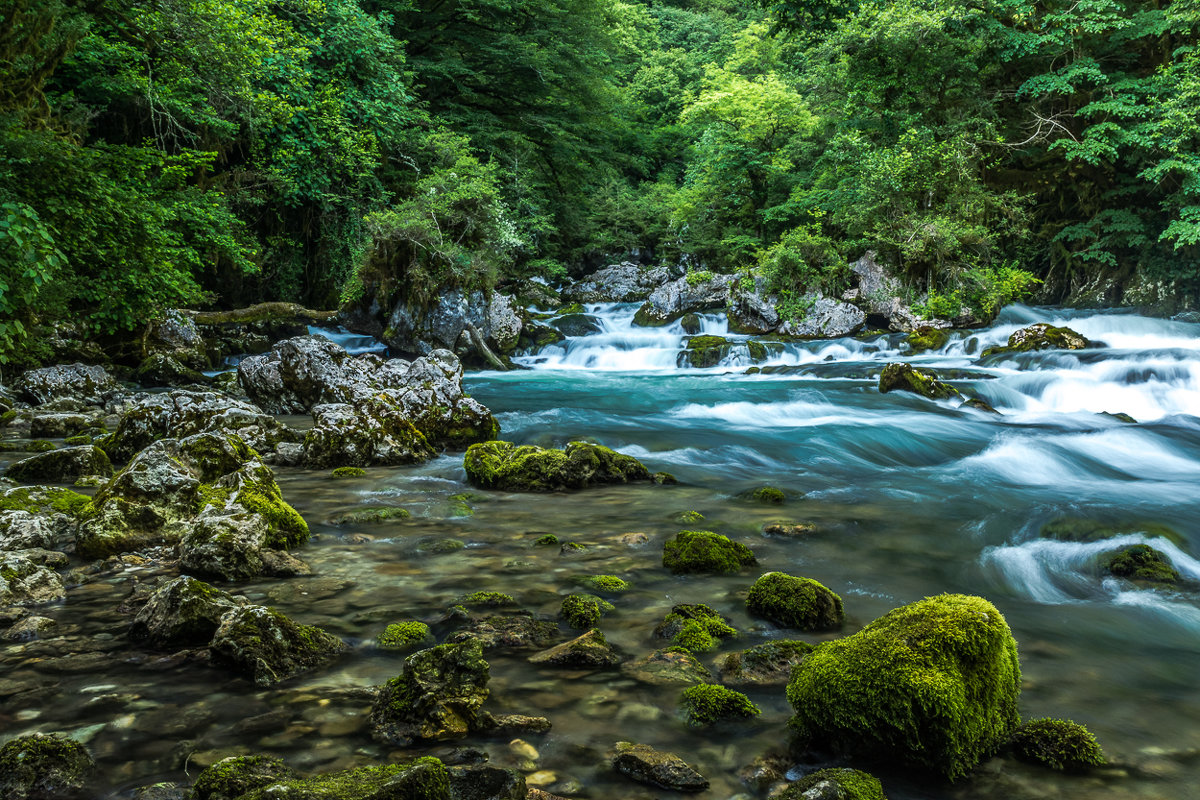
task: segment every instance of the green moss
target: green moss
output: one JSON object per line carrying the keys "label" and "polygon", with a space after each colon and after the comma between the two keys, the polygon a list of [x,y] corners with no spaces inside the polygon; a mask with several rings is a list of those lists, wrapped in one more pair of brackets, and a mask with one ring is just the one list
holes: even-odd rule
{"label": "green moss", "polygon": [[417,551],[422,554],[440,555],[460,551],[466,547],[466,543],[458,539],[448,538],[436,538],[427,540],[418,543]]}
{"label": "green moss", "polygon": [[583,304],[576,302],[560,306],[557,310],[557,314],[560,316],[565,315],[586,313],[586,309]]}
{"label": "green moss", "polygon": [[688,724],[695,726],[706,726],[723,720],[751,718],[761,713],[760,709],[743,694],[719,685],[698,685],[687,688],[682,692],[680,702]]}
{"label": "green moss", "polygon": [[880,757],[931,770],[953,780],[968,773],[978,762],[1005,744],[1019,723],[1017,707],[1021,679],[1015,639],[1002,615],[986,599],[960,595],[939,595],[891,611],[852,636],[818,645],[794,670],[786,694],[796,713],[791,722],[801,741],[817,742],[835,751]]}
{"label": "green moss", "polygon": [[1181,548],[1187,548],[1187,539],[1176,530],[1165,524],[1151,521],[1133,521],[1111,522],[1085,518],[1067,517],[1054,520],[1044,525],[1041,530],[1041,536],[1063,541],[1094,542],[1127,534],[1142,533],[1149,537],[1164,538]]}
{"label": "green moss", "polygon": [[362,524],[375,524],[394,519],[408,519],[412,516],[408,510],[398,507],[391,506],[387,507],[373,508],[345,513],[331,520],[333,525]]}
{"label": "green moss", "polygon": [[9,510],[21,510],[34,514],[50,511],[61,513],[80,518],[88,516],[91,510],[92,502],[88,496],[64,488],[36,487],[17,487],[3,492],[0,496],[0,511]]}
{"label": "green moss", "polygon": [[366,470],[359,467],[339,467],[332,470],[332,476],[338,478],[348,478],[361,477],[366,475]]}
{"label": "green moss", "polygon": [[762,343],[754,340],[750,340],[746,343],[751,360],[757,362],[766,360],[768,353],[767,347]]}
{"label": "green moss", "polygon": [[0,427],[7,427],[14,421],[15,421],[18,415],[15,410],[9,409],[0,414]]}
{"label": "green moss", "polygon": [[8,740],[0,749],[0,797],[10,800],[81,797],[86,795],[90,774],[94,768],[94,762],[84,746],[62,734],[44,734],[37,733]]}
{"label": "green moss", "polygon": [[381,649],[390,650],[396,650],[403,649],[415,643],[423,642],[432,638],[429,626],[419,621],[408,621],[404,622],[389,624],[383,633],[377,637],[377,644]]}
{"label": "green moss", "polygon": [[56,449],[54,444],[46,440],[34,440],[24,449],[28,452],[39,453],[52,451]]}
{"label": "green moss", "polygon": [[664,543],[663,566],[675,574],[701,573],[720,574],[737,573],[742,567],[757,563],[753,553],[747,546],[731,541],[727,536],[706,531],[680,531],[675,538]]}
{"label": "green moss", "polygon": [[708,632],[703,624],[695,620],[688,619],[682,621],[679,631],[672,639],[672,643],[676,646],[681,647],[693,653],[705,652],[717,648],[717,639]]}
{"label": "green moss", "polygon": [[616,452],[608,448],[585,442],[571,442],[564,450],[546,449],[531,445],[517,446],[510,442],[490,441],[472,445],[464,455],[464,467],[471,481],[480,487],[510,491],[553,491],[584,488],[594,485],[620,483],[649,479],[650,473],[637,459]]}
{"label": "green moss", "polygon": [[1057,770],[1081,771],[1107,763],[1103,753],[1093,734],[1083,726],[1068,720],[1044,718],[1029,721],[1019,727],[1013,735],[1011,745],[1014,754],[1022,760],[1043,765]]}
{"label": "green moss", "polygon": [[680,512],[673,517],[673,521],[679,524],[694,524],[704,520],[704,515],[698,511],[692,510]]}
{"label": "green moss", "polygon": [[540,536],[534,541],[534,545],[543,546],[560,544],[557,536],[551,533],[547,533]]}
{"label": "green moss", "polygon": [[268,536],[264,544],[275,549],[291,549],[307,541],[310,535],[307,523],[295,509],[284,501],[270,469],[261,463],[249,465],[235,474],[242,480],[235,482],[227,478],[215,484],[205,484],[200,487],[201,508],[208,506],[224,507],[231,501],[235,501],[247,510],[262,516],[267,524]]}
{"label": "green moss", "polygon": [[696,368],[703,368],[716,366],[729,351],[731,346],[728,340],[722,337],[709,335],[702,335],[689,338],[686,343],[686,352],[679,357]]}
{"label": "green moss", "polygon": [[918,353],[933,350],[940,350],[948,343],[950,335],[949,331],[926,326],[917,329],[907,335],[906,340],[912,353]]}
{"label": "green moss", "polygon": [[843,602],[839,596],[815,580],[792,576],[779,572],[771,572],[760,577],[751,588],[747,597],[747,608],[752,615],[768,619],[778,624],[808,631],[832,630],[841,626],[844,618]]}
{"label": "green moss", "polygon": [[928,399],[941,400],[961,397],[961,393],[952,386],[939,380],[936,374],[931,371],[917,369],[906,363],[891,363],[886,365],[880,376],[879,383],[879,391],[884,394],[894,391],[902,391],[916,394]]}
{"label": "green moss", "polygon": [[729,638],[737,635],[737,631],[715,610],[704,604],[676,604],[655,629],[655,637],[672,639],[673,644],[694,653],[703,652],[717,648],[718,639]]}
{"label": "green moss", "polygon": [[788,785],[778,796],[779,800],[805,800],[807,792],[817,785],[829,781],[837,785],[842,791],[844,800],[886,800],[882,785],[878,779],[866,772],[848,768],[828,768],[811,773]]}
{"label": "green moss", "polygon": [[618,593],[627,591],[632,587],[629,583],[619,577],[610,575],[595,575],[584,577],[578,580],[580,584],[594,591],[612,593]]}
{"label": "green moss", "polygon": [[72,447],[77,446],[84,446],[92,443],[91,437],[84,435],[76,435],[64,439],[64,445]]}
{"label": "green moss", "polygon": [[1104,568],[1109,574],[1131,580],[1164,583],[1177,583],[1181,577],[1164,554],[1145,544],[1136,544],[1107,555],[1104,560]]}
{"label": "green moss", "polygon": [[229,757],[212,764],[198,776],[192,790],[195,800],[235,800],[255,790],[292,777],[294,773],[282,760],[273,757],[252,755]]}
{"label": "green moss", "polygon": [[775,487],[767,486],[762,486],[746,492],[741,495],[744,499],[763,504],[772,504],[776,505],[783,504],[786,499],[786,494],[781,490]]}
{"label": "green moss", "polygon": [[475,608],[483,607],[487,608],[508,607],[514,607],[518,605],[517,601],[510,595],[492,591],[477,591],[460,598],[458,603],[466,607]]}
{"label": "green moss", "polygon": [[986,357],[993,354],[1011,352],[1026,352],[1047,349],[1061,349],[1072,350],[1086,348],[1090,343],[1086,338],[1069,328],[1052,326],[1045,323],[1038,323],[1018,330],[1011,334],[1006,346],[995,347],[984,350],[980,357]]}
{"label": "green moss", "polygon": [[370,766],[319,775],[302,779],[283,780],[247,793],[235,800],[271,800],[275,798],[302,798],[306,800],[375,800],[385,797],[389,800],[451,800],[449,773],[441,761],[433,757],[423,757],[409,765]]}
{"label": "green moss", "polygon": [[[258,458],[258,454],[239,435],[214,432],[188,437],[180,441],[180,448],[192,465],[200,470],[200,481],[210,482],[240,469],[251,460]],[[267,470],[273,484],[273,475]]]}
{"label": "green moss", "polygon": [[560,544],[560,553],[563,554],[578,553],[586,551],[587,547],[583,544],[571,541]]}
{"label": "green moss", "polygon": [[565,597],[562,602],[561,615],[573,629],[589,629],[596,626],[603,614],[614,609],[613,605],[602,599],[593,595],[579,594],[573,594]]}

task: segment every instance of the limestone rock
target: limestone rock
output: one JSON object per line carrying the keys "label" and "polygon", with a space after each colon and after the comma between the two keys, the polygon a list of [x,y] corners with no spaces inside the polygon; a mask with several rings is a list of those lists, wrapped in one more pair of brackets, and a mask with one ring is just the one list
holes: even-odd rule
{"label": "limestone rock", "polygon": [[879,391],[884,394],[893,391],[902,391],[912,393],[933,400],[942,400],[961,397],[961,393],[952,386],[939,380],[933,371],[915,368],[906,363],[891,363],[886,365],[880,376]]}
{"label": "limestone rock", "polygon": [[34,734],[9,740],[0,750],[0,800],[69,800],[91,796],[90,778],[96,764],[84,746],[61,734]]}
{"label": "limestone rock", "polygon": [[1087,338],[1067,327],[1057,327],[1042,322],[1018,330],[1010,335],[1007,345],[989,348],[982,353],[983,358],[997,353],[1025,352],[1048,349],[1074,350],[1087,348],[1092,344]]}
{"label": "limestone rock", "polygon": [[866,321],[866,315],[862,310],[848,303],[818,295],[810,297],[812,304],[802,319],[785,321],[779,328],[779,333],[783,335],[807,338],[835,338],[851,336],[861,330]]}
{"label": "limestone rock", "polygon": [[445,644],[417,652],[405,660],[403,672],[383,685],[371,712],[370,723],[375,738],[393,745],[407,746],[415,742],[460,739],[480,727],[480,709],[488,694],[489,666],[482,656],[482,647],[478,641],[469,640],[459,644]]}
{"label": "limestone rock", "polygon": [[239,607],[238,602],[229,594],[189,576],[182,576],[159,586],[134,618],[130,628],[130,638],[145,641],[156,647],[175,647],[208,644],[218,628],[223,615]]}
{"label": "limestone rock", "polygon": [[40,405],[59,399],[74,399],[90,405],[101,405],[112,395],[118,392],[120,387],[115,380],[103,367],[74,363],[43,368],[27,371],[13,385],[18,394],[30,402]]}
{"label": "limestone rock", "polygon": [[56,530],[48,515],[36,514],[21,510],[0,511],[0,551],[11,551],[31,548],[54,549],[57,538]]}
{"label": "limestone rock", "polygon": [[546,449],[531,445],[519,446],[503,441],[490,441],[470,446],[464,458],[464,467],[471,482],[479,487],[509,491],[546,491],[575,490],[597,485],[649,480],[650,472],[636,459],[600,446],[582,442],[571,442],[564,450]]}
{"label": "limestone rock", "polygon": [[270,686],[330,662],[347,649],[345,643],[320,628],[298,624],[281,613],[262,606],[243,606],[223,615],[210,645],[214,658],[252,679],[258,686]]}
{"label": "limestone rock", "polygon": [[568,299],[583,303],[634,302],[646,300],[654,290],[671,280],[669,269],[662,267],[647,269],[633,262],[623,262],[607,266],[582,279],[563,293]]}
{"label": "limestone rock", "polygon": [[24,483],[31,483],[44,481],[55,482],[68,482],[85,475],[97,475],[108,477],[113,476],[113,468],[105,452],[91,445],[85,445],[56,450],[38,454],[12,464],[5,472],[6,477]]}
{"label": "limestone rock", "polygon": [[204,338],[195,322],[175,309],[169,309],[162,316],[148,324],[141,338],[141,359],[148,359],[158,355],[164,356],[192,370],[202,370],[211,367]]}
{"label": "limestone rock", "polygon": [[582,668],[599,668],[613,666],[621,662],[599,629],[593,629],[576,638],[529,657],[529,662],[538,665],[549,665]]}
{"label": "limestone rock", "polygon": [[711,275],[701,281],[684,277],[661,286],[653,291],[635,316],[634,324],[651,327],[661,326],[680,318],[686,313],[703,311],[726,307],[734,277],[729,275]]}
{"label": "limestone rock", "polygon": [[65,599],[65,588],[61,577],[54,571],[41,564],[35,555],[38,551],[21,550],[0,553],[0,607],[15,605],[24,606],[40,605]]}
{"label": "limestone rock", "polygon": [[626,664],[622,669],[625,674],[641,682],[653,685],[690,685],[714,682],[713,676],[705,666],[689,652],[682,648],[669,648],[656,651],[642,658]]}

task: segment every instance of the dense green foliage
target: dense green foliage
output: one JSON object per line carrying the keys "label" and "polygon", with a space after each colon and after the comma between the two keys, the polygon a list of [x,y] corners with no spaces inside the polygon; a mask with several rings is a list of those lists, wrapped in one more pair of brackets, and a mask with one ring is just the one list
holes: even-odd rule
{"label": "dense green foliage", "polygon": [[713,272],[755,271],[796,312],[809,289],[838,293],[847,283],[846,263],[871,250],[903,277],[922,309],[947,316],[967,306],[985,315],[1038,287],[1046,298],[1193,305],[1200,294],[1200,4],[1197,0],[1064,2],[927,0],[248,0],[10,0],[0,12],[0,359],[15,355],[31,325],[72,319],[97,333],[125,332],[162,307],[286,299],[323,307],[367,297],[422,305],[447,286],[480,287],[527,275],[560,277],[630,253]]}

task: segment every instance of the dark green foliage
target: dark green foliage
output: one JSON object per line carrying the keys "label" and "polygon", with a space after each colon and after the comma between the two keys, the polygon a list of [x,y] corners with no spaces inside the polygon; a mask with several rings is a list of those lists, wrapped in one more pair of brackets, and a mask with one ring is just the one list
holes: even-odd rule
{"label": "dark green foliage", "polygon": [[1019,727],[1013,735],[1010,745],[1015,755],[1023,760],[1042,765],[1058,770],[1080,771],[1105,764],[1106,760],[1101,749],[1094,736],[1083,726],[1068,720],[1043,718],[1028,721]]}
{"label": "dark green foliage", "polygon": [[1016,704],[1020,690],[1020,672],[1015,641],[1004,618],[990,602],[978,597],[948,594],[932,597],[891,611],[852,636],[818,645],[794,670],[786,694],[795,712],[791,724],[801,738],[838,751],[891,760],[936,772],[952,780],[968,773],[978,762],[1003,746],[1020,723]]}
{"label": "dark green foliage", "polygon": [[675,538],[664,543],[663,563],[673,574],[702,573],[719,574],[739,572],[742,567],[756,563],[753,552],[746,546],[731,540],[726,536],[706,531],[680,531]]}
{"label": "dark green foliage", "polygon": [[695,726],[709,725],[723,720],[754,717],[761,713],[760,709],[743,694],[718,685],[696,685],[683,690],[680,702],[689,724]]}

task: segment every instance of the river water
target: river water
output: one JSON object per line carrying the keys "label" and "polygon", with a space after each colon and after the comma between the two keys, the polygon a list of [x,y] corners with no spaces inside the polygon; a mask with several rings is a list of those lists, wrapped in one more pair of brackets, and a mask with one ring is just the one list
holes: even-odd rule
{"label": "river water", "polygon": [[[88,741],[104,769],[104,791],[118,797],[153,779],[179,780],[220,756],[241,752],[274,752],[301,770],[325,770],[413,756],[371,742],[358,689],[396,675],[402,657],[377,650],[371,642],[388,622],[415,618],[433,622],[462,594],[482,588],[508,592],[534,613],[553,614],[580,575],[615,574],[633,584],[601,623],[611,643],[632,658],[663,645],[651,631],[675,602],[706,602],[725,614],[741,633],[704,660],[772,638],[828,639],[780,629],[746,615],[743,594],[760,572],[777,570],[818,579],[845,599],[847,634],[896,606],[945,591],[980,594],[1001,608],[1019,642],[1024,680],[1021,715],[1063,717],[1088,725],[1119,767],[1089,776],[1063,776],[997,759],[954,786],[879,771],[892,800],[980,798],[1153,799],[1200,797],[1200,527],[1200,325],[1105,313],[1009,307],[988,330],[956,334],[941,351],[911,355],[899,334],[773,345],[752,374],[750,352],[738,335],[721,366],[705,369],[677,366],[686,337],[677,325],[655,330],[632,328],[633,305],[589,306],[603,331],[517,358],[529,370],[468,374],[467,390],[498,414],[505,439],[554,447],[586,437],[676,475],[681,485],[610,487],[569,494],[531,495],[481,491],[467,487],[459,453],[411,468],[369,470],[366,477],[333,481],[325,474],[279,469],[284,495],[309,521],[317,538],[299,554],[314,568],[313,578],[245,583],[235,590],[350,640],[355,650],[331,668],[266,691],[196,662],[167,663],[124,642],[125,618],[116,608],[145,570],[103,575],[72,589],[64,606],[52,610],[67,636],[6,647],[0,657],[0,678],[45,684],[34,699],[0,708],[0,735],[65,729]],[[493,710],[546,715],[555,726],[549,734],[527,737],[539,756],[516,755],[506,740],[477,742],[496,764],[521,766],[534,784],[558,793],[601,800],[663,796],[611,774],[604,754],[618,740],[631,739],[680,753],[713,781],[703,798],[728,798],[746,792],[736,771],[783,741],[789,710],[781,687],[747,690],[764,713],[753,721],[707,730],[688,729],[677,712],[678,689],[641,685],[615,672],[585,673],[531,667],[524,652],[491,652]],[[669,576],[660,565],[662,543],[683,527],[718,530],[752,547],[761,565],[736,576]],[[999,409],[999,416],[876,389],[882,365],[899,359],[932,369]],[[1116,546],[1140,542],[1162,550],[1186,580],[1176,589],[1149,589],[1102,576],[1097,560]],[[979,357],[1018,328],[1039,320],[1067,325],[1103,346],[1082,351]],[[334,525],[345,512],[382,506],[405,507],[413,517],[376,524]],[[783,506],[759,506],[737,495],[766,484],[788,493]],[[798,539],[763,535],[773,522],[812,523],[816,533]],[[532,543],[546,531],[587,546],[574,556]],[[1062,541],[1050,533],[1105,528],[1116,538],[1108,542]],[[728,335],[722,317],[704,317],[704,333]],[[691,510],[704,521],[683,526],[676,518]],[[629,532],[646,533],[645,545],[629,546]],[[1133,425],[1101,412],[1130,414]],[[446,756],[449,745],[420,751]]]}

